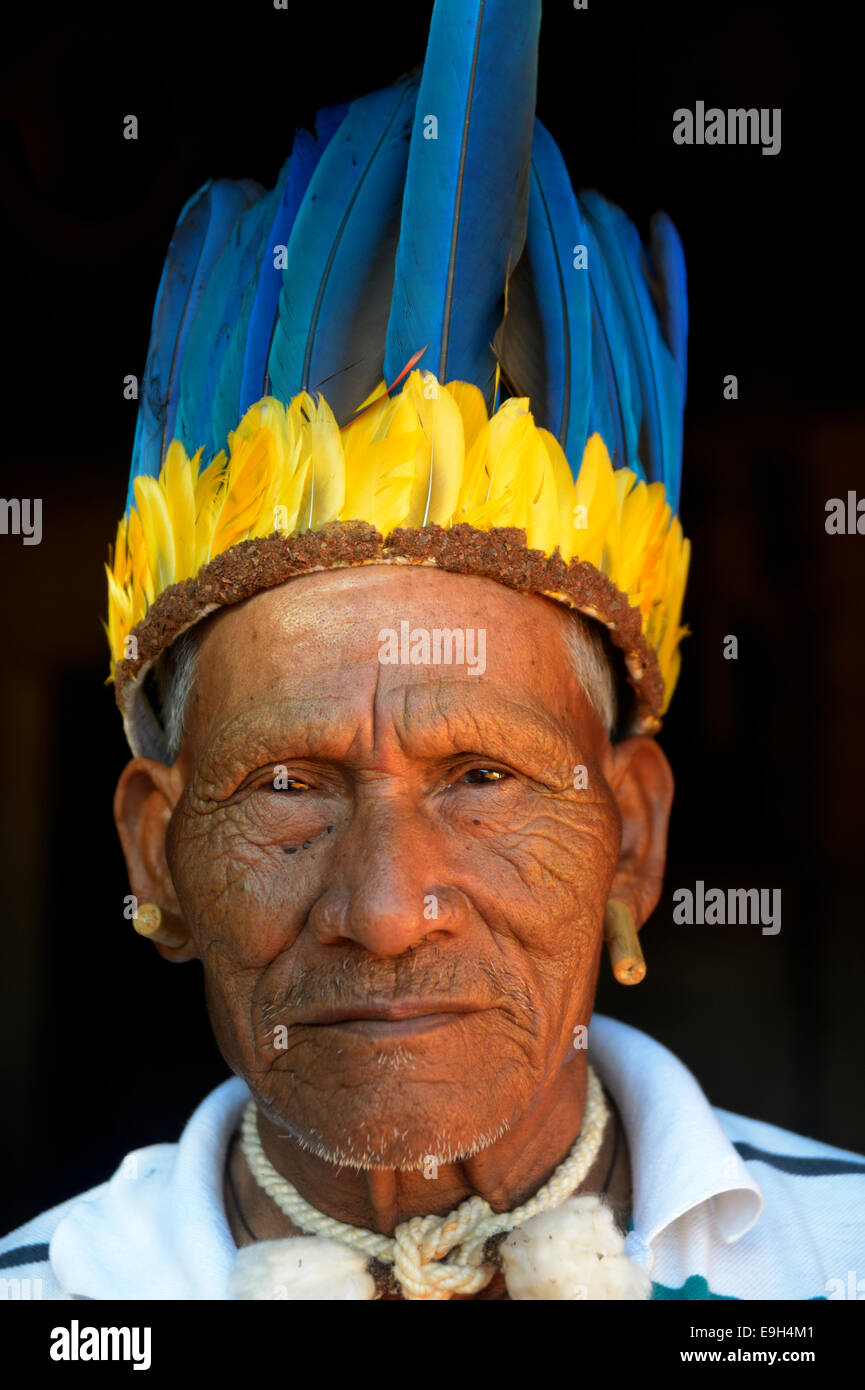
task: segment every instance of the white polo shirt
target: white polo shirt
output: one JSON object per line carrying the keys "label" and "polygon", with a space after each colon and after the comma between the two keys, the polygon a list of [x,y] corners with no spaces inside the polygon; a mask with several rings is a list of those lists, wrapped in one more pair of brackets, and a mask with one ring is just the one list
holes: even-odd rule
{"label": "white polo shirt", "polygon": [[[786,1299],[865,1298],[865,1161],[863,1157],[712,1107],[692,1074],[672,1053],[637,1029],[597,1014],[589,1029],[589,1059],[618,1105],[627,1136],[632,1171],[633,1207],[627,1253],[650,1271],[655,1299]],[[244,1082],[232,1077],[214,1090],[193,1113],[179,1141],[132,1151],[109,1181],[44,1213],[0,1241],[0,1298],[224,1300],[236,1252],[224,1208],[223,1181],[227,1150],[250,1094]]]}

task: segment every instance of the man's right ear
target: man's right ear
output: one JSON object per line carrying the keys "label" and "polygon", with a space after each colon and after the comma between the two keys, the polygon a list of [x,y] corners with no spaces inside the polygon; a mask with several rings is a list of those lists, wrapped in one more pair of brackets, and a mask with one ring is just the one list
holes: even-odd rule
{"label": "man's right ear", "polygon": [[113,803],[113,812],[127,867],[131,890],[141,907],[148,903],[159,909],[160,919],[150,912],[141,920],[150,930],[142,931],[142,935],[149,935],[163,958],[178,962],[196,958],[197,952],[178,903],[166,856],[166,838],[169,822],[183,789],[183,774],[176,765],[172,767],[149,758],[137,757],[127,763],[118,781]]}

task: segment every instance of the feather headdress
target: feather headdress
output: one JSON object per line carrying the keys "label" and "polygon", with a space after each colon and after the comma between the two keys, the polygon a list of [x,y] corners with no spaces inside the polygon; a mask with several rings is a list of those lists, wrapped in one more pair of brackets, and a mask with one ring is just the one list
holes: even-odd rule
{"label": "feather headdress", "polygon": [[653,218],[648,252],[625,214],[594,192],[576,195],[555,140],[534,117],[540,0],[436,0],[423,73],[346,105],[318,112],[314,134],[301,130],[272,193],[249,181],[208,183],[182,210],[159,286],[135,438],[127,503],[108,570],[111,671],[132,750],[162,758],[166,748],[143,689],[147,669],[179,634],[207,613],[314,568],[394,561],[432,563],[550,596],[603,622],[622,651],[636,696],[629,726],[652,732],[668,706],[678,673],[681,610],[690,552],[677,518],[688,329],[684,261],[677,233],[664,214]]}

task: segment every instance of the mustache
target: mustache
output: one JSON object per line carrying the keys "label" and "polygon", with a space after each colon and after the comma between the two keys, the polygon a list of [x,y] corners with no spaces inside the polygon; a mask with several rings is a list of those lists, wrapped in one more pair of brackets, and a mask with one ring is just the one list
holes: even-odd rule
{"label": "mustache", "polygon": [[468,966],[464,961],[408,958],[384,967],[381,962],[361,962],[349,956],[333,967],[301,967],[288,984],[262,1003],[259,1012],[259,1025],[266,1028],[287,1014],[305,1014],[326,1009],[362,1006],[372,999],[395,1001],[404,998],[429,1000],[430,1012],[452,1000],[471,1001],[479,1008],[501,1007],[512,1013],[522,1022],[530,1025],[538,1015],[526,980],[496,960],[483,958]]}

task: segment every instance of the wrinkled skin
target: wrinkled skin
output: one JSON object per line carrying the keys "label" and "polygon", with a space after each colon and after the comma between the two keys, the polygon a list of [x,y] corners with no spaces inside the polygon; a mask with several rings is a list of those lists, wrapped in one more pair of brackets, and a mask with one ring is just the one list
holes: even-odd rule
{"label": "wrinkled skin", "polygon": [[[633,737],[611,746],[571,667],[564,642],[569,613],[552,600],[518,593],[489,580],[415,567],[381,565],[305,575],[209,619],[181,751],[173,768],[141,757],[129,762],[117,786],[115,813],[134,893],[190,932],[186,947],[157,949],[169,960],[201,959],[213,1032],[230,1067],[248,1082],[260,1106],[262,1139],[270,1159],[316,1206],[343,1220],[389,1232],[408,1216],[449,1209],[478,1191],[499,1211],[517,1204],[543,1183],[579,1134],[586,1087],[586,1052],[573,1048],[574,1028],[590,1020],[602,950],[604,906],[611,895],[629,902],[641,926],[659,898],[673,785],[669,766],[654,739]],[[486,629],[486,671],[472,676],[465,665],[381,665],[379,632],[405,618],[414,626]],[[413,1013],[460,1007],[435,1028],[423,1023],[359,1027],[310,1021],[325,1010],[367,1004],[414,1000]],[[290,1229],[259,1188],[243,1186],[259,1237]],[[434,1183],[419,1171],[427,1155],[439,1160]],[[588,770],[588,789],[574,790],[574,768]]]}

